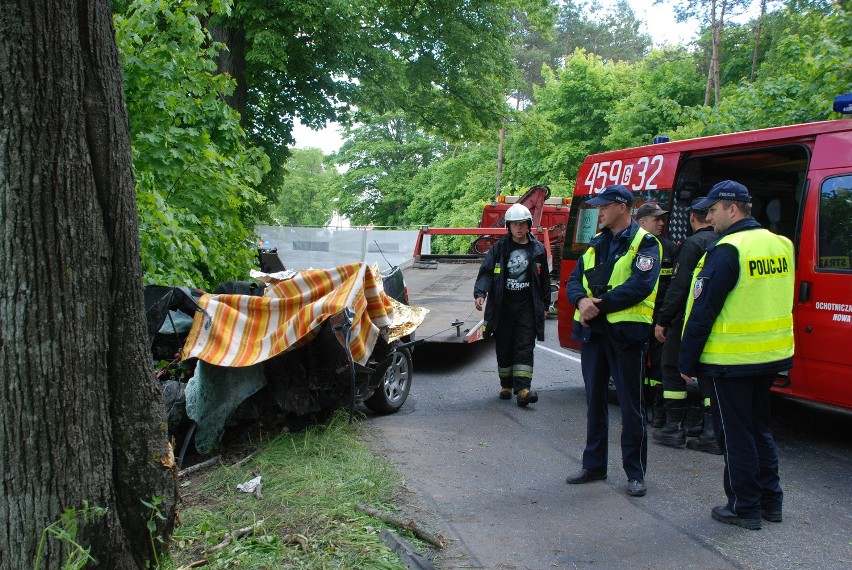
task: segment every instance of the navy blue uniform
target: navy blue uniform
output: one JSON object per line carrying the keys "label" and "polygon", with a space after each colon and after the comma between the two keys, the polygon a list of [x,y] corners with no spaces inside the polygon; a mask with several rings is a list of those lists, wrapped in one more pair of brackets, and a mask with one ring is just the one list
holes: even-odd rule
{"label": "navy blue uniform", "polygon": [[[633,263],[630,275],[624,283],[598,296],[603,301],[597,305],[601,313],[586,326],[574,321],[574,336],[582,341],[581,362],[586,394],[587,410],[587,438],[582,463],[583,468],[598,473],[606,473],[608,452],[608,406],[606,397],[609,377],[613,377],[622,413],[621,445],[623,468],[629,480],[644,480],[647,460],[647,438],[643,399],[644,363],[650,329],[650,324],[635,322],[608,323],[605,315],[632,307],[647,298],[656,286],[660,271],[659,243],[653,235],[648,234],[642,241],[637,253],[637,258],[651,259],[652,265]],[[613,261],[626,253],[639,228],[638,222],[633,221],[626,229],[615,236],[606,228],[591,240],[590,245],[596,252],[596,266]],[[566,290],[567,299],[576,307],[581,299],[587,296],[583,283],[584,263],[581,257],[568,280]]]}
{"label": "navy blue uniform", "polygon": [[[730,365],[702,364],[699,360],[714,323],[722,308],[728,295],[738,283],[740,274],[737,250],[733,246],[716,244],[709,247],[702,271],[698,276],[702,281],[700,295],[696,298],[684,329],[678,360],[679,371],[690,376],[707,376],[712,383],[713,419],[718,444],[725,456],[724,487],[730,509],[744,519],[760,519],[761,511],[781,513],[783,494],[780,484],[777,450],[770,429],[770,388],[777,373],[792,368],[792,358],[767,363]],[[721,237],[737,232],[758,229],[762,226],[752,218],[746,218],[733,223]]]}

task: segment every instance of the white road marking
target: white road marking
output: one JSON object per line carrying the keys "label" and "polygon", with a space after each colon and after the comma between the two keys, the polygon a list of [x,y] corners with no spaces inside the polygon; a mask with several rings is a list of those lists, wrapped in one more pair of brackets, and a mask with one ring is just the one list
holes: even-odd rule
{"label": "white road marking", "polygon": [[554,350],[539,344],[535,344],[536,348],[544,350],[554,354],[576,362],[581,362],[580,358],[574,356],[566,353]]}

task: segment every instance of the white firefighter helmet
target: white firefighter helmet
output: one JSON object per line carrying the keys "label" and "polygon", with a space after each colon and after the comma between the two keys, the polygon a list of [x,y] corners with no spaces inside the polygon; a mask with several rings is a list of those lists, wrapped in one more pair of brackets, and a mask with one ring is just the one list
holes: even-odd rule
{"label": "white firefighter helmet", "polygon": [[528,222],[531,228],[533,222],[532,215],[529,209],[520,203],[515,203],[507,210],[505,216],[504,216],[507,227],[510,222]]}

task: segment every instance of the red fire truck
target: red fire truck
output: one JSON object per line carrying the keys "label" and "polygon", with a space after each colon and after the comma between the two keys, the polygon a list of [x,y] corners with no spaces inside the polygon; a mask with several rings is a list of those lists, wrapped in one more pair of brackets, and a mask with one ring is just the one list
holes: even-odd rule
{"label": "red fire truck", "polygon": [[[694,198],[704,196],[714,183],[731,178],[747,186],[753,198],[753,215],[764,227],[790,238],[796,246],[796,295],[793,308],[795,343],[794,368],[776,381],[774,390],[787,395],[852,410],[852,350],[846,345],[852,338],[852,120],[842,119],[655,144],[587,156],[579,170],[562,254],[561,290],[598,227],[598,211],[585,203],[610,184],[624,184],[635,194],[634,209],[652,199],[671,212],[667,229],[669,238],[679,242],[688,235],[688,206]],[[559,298],[558,321],[560,344],[567,348],[579,348],[571,333],[574,308],[563,296]]]}

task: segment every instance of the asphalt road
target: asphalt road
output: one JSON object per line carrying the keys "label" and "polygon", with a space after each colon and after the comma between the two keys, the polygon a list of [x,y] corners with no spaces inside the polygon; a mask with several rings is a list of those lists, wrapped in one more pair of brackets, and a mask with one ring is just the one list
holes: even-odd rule
{"label": "asphalt road", "polygon": [[438,568],[530,569],[573,568],[782,569],[787,568],[852,569],[852,413],[840,413],[779,399],[774,402],[773,427],[780,453],[782,484],[785,492],[784,523],[765,523],[761,531],[751,531],[716,522],[709,517],[712,506],[724,503],[721,457],[683,449],[672,449],[652,443],[649,449],[648,494],[641,498],[628,497],[620,457],[618,408],[610,406],[609,480],[581,485],[566,485],[565,476],[579,468],[585,437],[585,405],[578,355],[558,347],[555,319],[547,321],[547,340],[536,348],[534,386],[541,400],[527,409],[497,398],[499,381],[491,342],[469,346],[423,345],[415,349],[413,390],[397,415],[367,417],[373,448],[388,457],[402,473],[417,519],[446,537],[448,546],[432,560]]}

